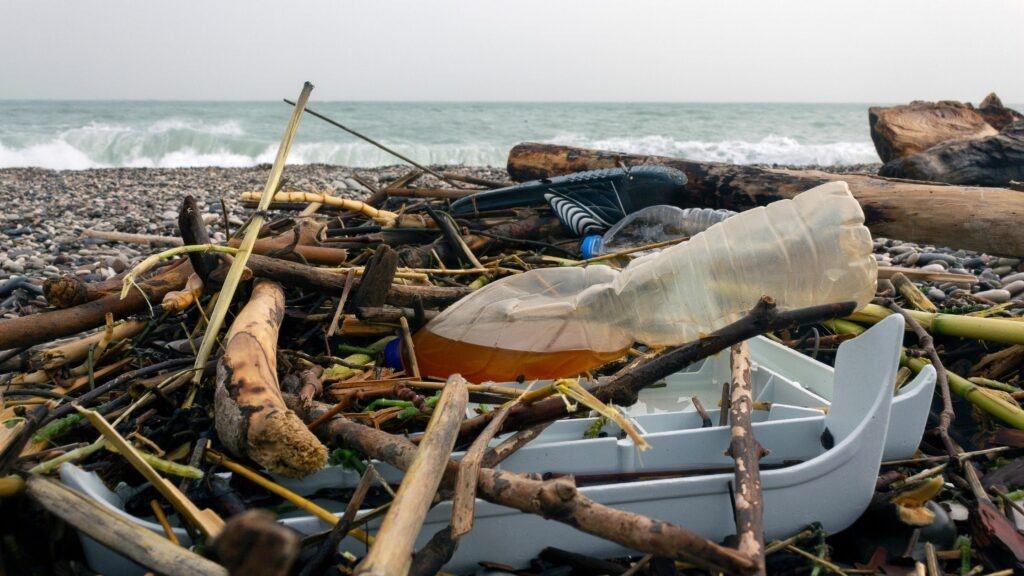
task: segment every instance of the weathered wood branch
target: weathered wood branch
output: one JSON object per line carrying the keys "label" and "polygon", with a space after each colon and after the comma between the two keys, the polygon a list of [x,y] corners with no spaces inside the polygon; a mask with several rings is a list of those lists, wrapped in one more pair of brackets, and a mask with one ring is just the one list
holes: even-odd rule
{"label": "weathered wood branch", "polygon": [[735,462],[734,510],[738,541],[737,550],[758,564],[757,574],[765,574],[765,552],[763,515],[764,505],[760,474],[760,460],[765,451],[753,434],[752,423],[753,399],[750,375],[749,345],[745,341],[732,348],[731,358],[732,368],[732,393],[729,411],[731,420],[731,440],[728,452]]}
{"label": "weathered wood branch", "polygon": [[109,548],[148,568],[162,574],[205,576],[227,576],[228,571],[222,567],[118,515],[114,514],[80,493],[46,477],[33,475],[27,479],[27,495],[48,511]]}
{"label": "weathered wood branch", "polygon": [[215,399],[215,421],[219,439],[233,454],[250,458],[272,472],[293,477],[302,477],[322,468],[327,461],[327,450],[295,414],[285,406],[278,383],[276,352],[278,332],[284,313],[284,294],[280,286],[271,281],[261,280],[256,283],[249,301],[236,317],[227,335],[225,352],[218,363]]}
{"label": "weathered wood branch", "polygon": [[510,175],[517,180],[535,179],[585,170],[616,167],[621,163],[630,166],[648,163],[667,165],[684,171],[688,178],[687,190],[693,205],[743,210],[793,196],[817,185],[836,180],[846,181],[864,210],[867,225],[874,235],[905,240],[1014,256],[1024,254],[1024,228],[1018,225],[1024,214],[1024,195],[1008,189],[956,186],[899,181],[856,174],[831,174],[819,171],[772,169],[692,161],[656,156],[645,156],[544,144],[527,143],[515,146],[509,154],[508,168]]}
{"label": "weathered wood branch", "polygon": [[356,568],[355,574],[389,576],[403,576],[409,571],[414,545],[446,469],[468,401],[467,381],[459,375],[453,375],[448,379],[440,400],[435,408],[420,444],[376,536],[376,540],[367,555]]}
{"label": "weathered wood branch", "polygon": [[164,267],[157,275],[139,283],[129,291],[128,296],[122,300],[118,294],[109,294],[88,302],[69,308],[15,318],[0,320],[0,350],[30,346],[68,336],[103,325],[108,312],[117,320],[149,310],[150,306],[157,307],[165,294],[171,291],[181,289],[192,272],[191,264],[184,264]]}

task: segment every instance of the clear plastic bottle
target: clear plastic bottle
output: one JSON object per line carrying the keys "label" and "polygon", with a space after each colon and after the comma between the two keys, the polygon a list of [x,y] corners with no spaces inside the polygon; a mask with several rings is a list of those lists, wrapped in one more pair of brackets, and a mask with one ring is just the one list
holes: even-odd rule
{"label": "clear plastic bottle", "polygon": [[691,208],[683,209],[669,205],[654,205],[628,215],[617,223],[602,236],[594,235],[585,236],[581,241],[580,248],[584,258],[590,258],[606,253],[616,252],[676,238],[693,236],[737,213],[730,210],[706,208]]}
{"label": "clear plastic bottle", "polygon": [[634,260],[622,272],[602,265],[541,269],[504,278],[481,289],[444,311],[414,336],[416,358],[422,375],[444,377],[457,372],[472,381],[548,378],[578,375],[622,355],[635,341],[650,345],[679,345],[741,318],[763,295],[773,296],[782,310],[851,300],[863,306],[873,297],[877,270],[863,212],[844,182],[830,182],[794,197],[738,214],[675,246]]}

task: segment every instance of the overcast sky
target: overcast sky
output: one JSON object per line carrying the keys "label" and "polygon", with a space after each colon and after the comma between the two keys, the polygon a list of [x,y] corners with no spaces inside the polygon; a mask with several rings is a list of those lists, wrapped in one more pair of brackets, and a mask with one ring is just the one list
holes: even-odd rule
{"label": "overcast sky", "polygon": [[314,81],[316,100],[716,101],[899,102],[915,99],[979,100],[994,89],[1007,102],[1024,103],[1024,1],[864,0],[707,1],[631,0],[452,0],[278,1],[0,0],[0,99],[274,99],[297,94],[303,80]]}

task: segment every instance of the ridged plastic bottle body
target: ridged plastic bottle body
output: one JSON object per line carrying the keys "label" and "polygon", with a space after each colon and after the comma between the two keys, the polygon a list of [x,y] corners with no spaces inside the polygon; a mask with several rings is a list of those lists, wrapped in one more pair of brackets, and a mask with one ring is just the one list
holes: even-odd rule
{"label": "ridged plastic bottle body", "polygon": [[684,209],[667,205],[657,205],[648,207],[629,215],[607,231],[602,237],[600,253],[609,253],[633,248],[676,238],[693,236],[737,213],[729,210],[705,208],[690,208]]}
{"label": "ridged plastic bottle body", "polygon": [[[605,266],[544,269],[508,277],[485,287],[442,313],[417,334],[417,358],[422,372],[437,377],[459,372],[471,380],[552,377],[576,375],[627,349],[633,342],[655,345],[677,345],[695,339],[741,317],[763,295],[772,296],[782,310],[851,300],[863,305],[873,296],[877,271],[870,235],[863,223],[863,213],[844,182],[833,182],[771,205],[746,211],[721,222],[685,242],[635,260],[621,272]],[[570,362],[572,350],[593,358],[590,362]],[[472,347],[472,355],[459,354],[459,343]],[[529,369],[516,373],[516,365],[529,365]]]}

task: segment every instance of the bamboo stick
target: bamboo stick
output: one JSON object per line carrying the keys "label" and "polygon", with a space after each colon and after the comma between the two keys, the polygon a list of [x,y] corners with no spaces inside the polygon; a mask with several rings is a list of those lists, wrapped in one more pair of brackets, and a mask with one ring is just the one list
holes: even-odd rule
{"label": "bamboo stick", "polygon": [[234,258],[221,289],[219,298],[209,319],[209,324],[199,348],[194,366],[193,389],[184,407],[190,406],[195,391],[201,381],[205,364],[210,355],[226,316],[257,238],[264,219],[262,215],[268,208],[278,187],[285,163],[313,85],[307,82],[304,86],[287,127],[259,203],[257,210],[247,228],[238,252]]}
{"label": "bamboo stick", "polygon": [[[976,339],[1009,344],[1024,344],[1024,323],[1005,319],[969,316],[906,310],[906,312],[932,334]],[[875,304],[869,304],[850,315],[846,319],[854,322],[875,324],[894,312]]]}

